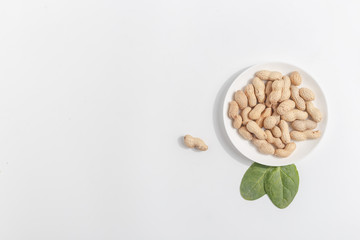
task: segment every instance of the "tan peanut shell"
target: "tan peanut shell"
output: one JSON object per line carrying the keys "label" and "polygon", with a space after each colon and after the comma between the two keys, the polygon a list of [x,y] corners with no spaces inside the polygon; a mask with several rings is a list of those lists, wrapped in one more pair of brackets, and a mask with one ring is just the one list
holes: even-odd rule
{"label": "tan peanut shell", "polygon": [[277,118],[274,116],[268,116],[270,117],[266,117],[264,120],[263,125],[265,129],[270,129],[274,128],[277,122]]}
{"label": "tan peanut shell", "polygon": [[296,109],[294,109],[287,112],[281,116],[281,119],[286,121],[288,122],[292,122],[296,120],[304,120],[308,118],[308,114],[307,112]]}
{"label": "tan peanut shell", "polygon": [[265,89],[265,93],[266,97],[268,97],[272,90],[272,83],[274,82],[270,81],[267,81]]}
{"label": "tan peanut shell", "polygon": [[265,86],[264,82],[257,77],[254,77],[252,84],[253,84],[255,92],[255,94],[259,103],[263,103],[265,100]]}
{"label": "tan peanut shell", "polygon": [[242,123],[242,117],[239,115],[238,114],[235,118],[234,120],[233,118],[233,127],[237,129],[239,129],[241,127]]}
{"label": "tan peanut shell", "polygon": [[287,122],[283,120],[281,120],[279,124],[279,128],[280,128],[282,134],[281,136],[281,140],[282,140],[284,144],[286,144],[290,143],[291,137],[290,139],[289,128]]}
{"label": "tan peanut shell", "polygon": [[248,99],[248,104],[250,107],[254,107],[257,103],[257,98],[256,100],[255,92],[254,88],[252,84],[249,84],[245,87],[245,91],[244,91]]}
{"label": "tan peanut shell", "polygon": [[242,119],[244,125],[246,125],[250,119],[248,117],[249,112],[253,109],[249,107],[247,107],[241,111],[241,115]]}
{"label": "tan peanut shell", "polygon": [[299,94],[301,98],[302,98],[306,101],[311,101],[315,100],[315,94],[312,92],[313,91],[307,88],[300,88],[299,90]]}
{"label": "tan peanut shell", "polygon": [[272,91],[269,96],[269,100],[271,104],[274,104],[278,102],[281,96],[283,87],[284,87],[284,80],[277,80],[273,82],[272,87]]}
{"label": "tan peanut shell", "polygon": [[321,132],[318,130],[319,131],[307,130],[302,132],[300,131],[291,131],[290,134],[291,139],[298,141],[303,141],[309,139],[315,139],[320,137],[321,136]]}
{"label": "tan peanut shell", "polygon": [[282,136],[282,133],[279,127],[277,126],[275,126],[275,127],[271,129],[271,131],[274,137],[279,138]]}
{"label": "tan peanut shell", "polygon": [[252,135],[247,129],[245,126],[243,126],[238,130],[239,133],[244,139],[248,140],[252,140],[253,136]]}
{"label": "tan peanut shell", "polygon": [[305,102],[303,98],[301,98],[299,94],[299,90],[296,86],[292,86],[290,87],[291,91],[291,99],[294,100],[296,107],[297,108],[300,110],[305,110],[306,108]]}
{"label": "tan peanut shell", "polygon": [[242,110],[248,106],[248,101],[247,97],[243,91],[242,90],[238,90],[235,94],[234,98],[235,100],[238,104],[240,109]]}
{"label": "tan peanut shell", "polygon": [[292,72],[290,76],[290,78],[292,85],[298,86],[302,83],[302,79],[300,74],[298,73],[300,72],[294,71],[296,72]]}
{"label": "tan peanut shell", "polygon": [[314,106],[312,102],[306,102],[306,107],[307,111],[311,117],[315,122],[320,122],[322,119],[322,115],[319,109]]}
{"label": "tan peanut shell", "polygon": [[249,132],[254,134],[257,138],[261,140],[265,140],[266,139],[266,135],[263,129],[259,127],[256,123],[257,122],[251,121],[249,121],[246,126],[246,127]]}
{"label": "tan peanut shell", "polygon": [[261,115],[259,119],[256,120],[256,122],[259,126],[261,129],[263,126],[263,122],[266,117],[271,116],[272,112],[272,109],[270,108],[266,108]]}
{"label": "tan peanut shell", "polygon": [[257,147],[258,151],[264,154],[266,154],[273,155],[275,152],[275,148],[269,143],[265,140],[262,140],[254,138],[252,140],[253,144]]}
{"label": "tan peanut shell", "polygon": [[296,121],[292,122],[291,127],[295,130],[300,131],[311,130],[316,128],[317,127],[317,123],[314,121],[308,119],[306,120],[294,120]]}
{"label": "tan peanut shell", "polygon": [[280,103],[277,108],[277,113],[280,115],[282,115],[291,110],[295,108],[295,102],[293,100],[287,99],[289,100],[286,100]]}
{"label": "tan peanut shell", "polygon": [[272,115],[273,116],[276,118],[276,125],[278,125],[281,119],[281,117],[275,110]]}
{"label": "tan peanut shell", "polygon": [[229,107],[228,114],[229,118],[234,119],[239,115],[239,108],[238,104],[234,101],[231,101],[229,105]]}
{"label": "tan peanut shell", "polygon": [[279,100],[279,102],[282,102],[290,98],[291,94],[290,88],[291,84],[291,81],[289,77],[285,75],[284,77],[283,75],[284,86],[282,92],[282,94]]}
{"label": "tan peanut shell", "polygon": [[185,135],[184,139],[184,143],[187,147],[191,148],[195,148],[202,151],[206,151],[208,148],[208,147],[202,139],[193,137],[190,135]]}
{"label": "tan peanut shell", "polygon": [[262,80],[269,80],[271,81],[278,80],[282,78],[282,74],[280,72],[274,71],[263,70],[258,72],[255,75]]}
{"label": "tan peanut shell", "polygon": [[260,118],[261,114],[265,109],[266,108],[264,104],[258,103],[260,104],[258,104],[253,108],[249,114],[249,118],[253,120],[256,120]]}
{"label": "tan peanut shell", "polygon": [[291,142],[287,144],[286,145],[284,149],[276,149],[275,152],[275,156],[283,158],[285,158],[289,156],[293,153],[296,148],[296,144],[293,142]]}
{"label": "tan peanut shell", "polygon": [[274,144],[276,148],[284,148],[285,146],[281,140],[280,138],[275,138],[272,134],[270,130],[265,130],[266,136],[267,134],[267,139],[266,139],[270,144]]}

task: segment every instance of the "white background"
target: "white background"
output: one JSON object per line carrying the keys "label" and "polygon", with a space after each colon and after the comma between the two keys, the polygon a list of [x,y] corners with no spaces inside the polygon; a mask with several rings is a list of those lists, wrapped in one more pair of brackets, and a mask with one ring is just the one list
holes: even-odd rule
{"label": "white background", "polygon": [[[38,0],[1,0],[0,7],[0,240],[85,239],[307,239],[359,239],[360,215],[359,137],[360,69],[360,5],[359,1],[216,1],[202,0],[182,1]],[[221,112],[221,97],[237,72],[253,64],[272,61],[281,61],[299,66],[316,78],[327,98],[329,109],[329,120],[326,134],[316,149],[297,166],[300,174],[300,189],[293,203],[287,209],[277,209],[266,196],[253,202],[243,200],[239,193],[240,180],[251,162],[238,155],[228,143],[219,127],[218,116]],[[208,152],[198,152],[182,147],[181,137],[188,133],[203,138],[209,145]]]}

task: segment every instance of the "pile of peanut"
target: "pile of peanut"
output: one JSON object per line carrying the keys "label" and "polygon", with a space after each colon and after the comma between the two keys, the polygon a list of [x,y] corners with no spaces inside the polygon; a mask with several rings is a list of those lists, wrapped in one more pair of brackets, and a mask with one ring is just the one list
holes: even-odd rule
{"label": "pile of peanut", "polygon": [[312,102],[315,98],[315,94],[309,88],[297,88],[303,82],[300,74],[296,71],[287,76],[275,71],[262,70],[256,73],[251,83],[245,86],[244,90],[238,90],[234,96],[234,100],[230,102],[228,113],[229,117],[234,121],[232,123],[234,128],[238,129],[239,134],[244,138],[251,141],[257,148],[260,153],[274,155],[278,157],[288,157],[293,153],[297,145],[290,140],[300,141],[319,138],[321,134],[320,130],[315,131],[317,123],[321,121],[322,117],[320,110],[315,107]]}

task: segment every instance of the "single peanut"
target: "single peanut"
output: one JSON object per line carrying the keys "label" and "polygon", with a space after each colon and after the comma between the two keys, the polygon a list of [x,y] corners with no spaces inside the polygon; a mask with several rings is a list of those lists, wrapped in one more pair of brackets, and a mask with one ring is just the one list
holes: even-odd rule
{"label": "single peanut", "polygon": [[274,137],[279,138],[282,136],[282,133],[279,127],[277,126],[275,126],[275,127],[271,129],[271,131]]}
{"label": "single peanut", "polygon": [[274,104],[278,102],[281,97],[282,92],[284,85],[284,80],[277,80],[273,82],[272,87],[272,91],[269,96],[269,100],[271,104]]}
{"label": "single peanut", "polygon": [[257,147],[258,151],[264,154],[266,154],[273,155],[275,152],[275,148],[269,143],[265,140],[261,140],[254,138],[252,140],[253,144]]}
{"label": "single peanut", "polygon": [[284,83],[284,87],[283,88],[281,98],[280,96],[279,102],[282,102],[290,98],[291,94],[290,87],[291,85],[291,81],[289,77],[285,75],[286,76],[283,76]]}
{"label": "single peanut", "polygon": [[245,91],[244,91],[248,99],[248,103],[250,107],[254,107],[257,103],[257,100],[255,95],[254,88],[252,84],[248,84],[245,88]]}
{"label": "single peanut", "polygon": [[270,81],[267,81],[266,85],[265,92],[266,97],[268,97],[272,90],[272,83],[274,82]]}
{"label": "single peanut", "polygon": [[278,80],[282,78],[282,74],[280,72],[274,71],[263,70],[258,72],[255,75],[262,80],[269,80],[271,81]]}
{"label": "single peanut", "polygon": [[249,114],[249,118],[253,120],[258,120],[256,119],[260,118],[261,114],[264,110],[266,108],[264,104],[258,103],[260,104],[258,104],[253,108]]}
{"label": "single peanut", "polygon": [[242,117],[239,115],[238,114],[235,118],[234,120],[233,118],[233,127],[237,129],[239,129],[241,127],[242,123]]}
{"label": "single peanut", "polygon": [[270,144],[274,144],[276,147],[277,148],[283,148],[286,146],[283,143],[280,138],[275,138],[272,134],[270,130],[265,130],[266,136],[267,134],[267,139],[266,139]]}
{"label": "single peanut", "polygon": [[300,87],[299,92],[300,97],[301,97],[306,101],[311,101],[315,100],[315,94],[312,92],[313,91],[307,88],[301,88]]}
{"label": "single peanut", "polygon": [[281,117],[275,110],[272,115],[273,116],[276,118],[276,124],[274,125],[278,125],[281,119]]}
{"label": "single peanut", "polygon": [[242,119],[244,125],[246,125],[250,119],[248,117],[249,112],[253,109],[249,107],[247,107],[241,111],[241,115]]}
{"label": "single peanut", "polygon": [[280,115],[282,115],[291,110],[295,108],[295,102],[289,99],[287,100],[286,100],[280,103],[277,108],[277,113]]}
{"label": "single peanut", "polygon": [[261,129],[263,126],[263,122],[266,117],[271,116],[272,112],[272,109],[270,108],[266,108],[261,115],[260,118],[257,119],[256,122],[259,126]]}
{"label": "single peanut", "polygon": [[286,121],[288,122],[292,122],[296,120],[304,120],[308,118],[308,114],[307,112],[296,109],[294,109],[287,112],[283,115],[282,114],[281,119]]}
{"label": "single peanut", "polygon": [[248,101],[247,97],[243,91],[242,90],[238,90],[235,94],[234,98],[235,100],[238,104],[240,109],[242,110],[248,106]]}
{"label": "single peanut", "polygon": [[300,131],[291,131],[290,134],[291,139],[298,141],[301,141],[309,139],[315,139],[320,137],[321,136],[321,132],[319,130],[317,131],[307,130],[302,132]]}
{"label": "single peanut", "polygon": [[281,134],[281,140],[282,140],[284,144],[286,144],[290,143],[291,137],[290,139],[289,128],[287,122],[283,120],[281,120],[279,124],[279,128],[281,129],[282,136]]}
{"label": "single peanut", "polygon": [[257,138],[261,140],[265,140],[267,136],[266,135],[263,129],[259,127],[256,123],[256,122],[250,120],[246,125],[246,127],[249,132],[254,134]]}
{"label": "single peanut", "polygon": [[292,72],[290,76],[290,78],[292,85],[298,86],[302,83],[302,79],[299,73],[300,72],[294,71],[296,72]]}
{"label": "single peanut", "polygon": [[264,82],[257,77],[254,77],[252,84],[253,84],[255,92],[255,94],[259,103],[263,103],[265,99],[265,86]]}
{"label": "single peanut", "polygon": [[296,106],[299,110],[305,110],[306,107],[304,99],[300,97],[299,92],[299,90],[296,86],[292,86],[290,87],[291,91],[291,97],[294,101]]}
{"label": "single peanut", "polygon": [[238,131],[239,133],[244,139],[248,140],[252,140],[253,136],[252,135],[247,129],[244,125],[243,127],[241,127]]}
{"label": "single peanut", "polygon": [[237,115],[238,116],[239,114],[239,108],[238,104],[234,101],[231,101],[229,105],[228,115],[231,119],[235,119]]}
{"label": "single peanut", "polygon": [[307,111],[311,117],[315,122],[320,122],[322,119],[322,115],[319,109],[314,106],[312,102],[306,102],[306,107]]}
{"label": "single peanut", "polygon": [[316,128],[317,127],[317,123],[314,121],[308,119],[306,120],[295,120],[291,125],[294,130],[300,131],[311,130]]}
{"label": "single peanut", "polygon": [[184,138],[184,143],[187,147],[191,148],[195,148],[199,150],[204,151],[208,150],[208,147],[202,139],[193,137],[190,135],[185,135]]}
{"label": "single peanut", "polygon": [[263,125],[265,129],[271,129],[275,127],[277,120],[278,119],[274,116],[268,116],[270,117],[266,117],[264,120]]}
{"label": "single peanut", "polygon": [[287,144],[286,145],[284,149],[276,149],[275,152],[275,156],[285,158],[289,156],[293,153],[296,148],[296,144],[293,142],[291,142]]}

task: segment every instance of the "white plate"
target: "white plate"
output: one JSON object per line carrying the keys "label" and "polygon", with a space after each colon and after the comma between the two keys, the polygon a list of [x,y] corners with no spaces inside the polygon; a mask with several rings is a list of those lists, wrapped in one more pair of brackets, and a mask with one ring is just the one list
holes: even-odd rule
{"label": "white plate", "polygon": [[284,74],[288,74],[294,71],[298,71],[302,77],[302,84],[298,87],[306,87],[312,90],[315,94],[316,98],[314,102],[315,106],[320,109],[323,115],[323,119],[318,125],[317,129],[321,131],[323,136],[326,128],[328,112],[325,97],[320,87],[314,79],[305,71],[295,66],[284,63],[267,63],[253,66],[245,70],[236,78],[227,91],[223,107],[223,116],[226,133],[237,150],[246,157],[261,164],[272,166],[280,166],[287,165],[299,162],[302,159],[313,150],[320,141],[322,137],[318,139],[296,142],[296,149],[293,154],[286,158],[278,158],[274,156],[261,154],[250,141],[244,139],[238,134],[237,130],[232,127],[232,122],[228,115],[228,110],[229,102],[233,100],[233,96],[236,91],[244,88],[253,79],[255,72],[262,70],[267,70],[278,71]]}

